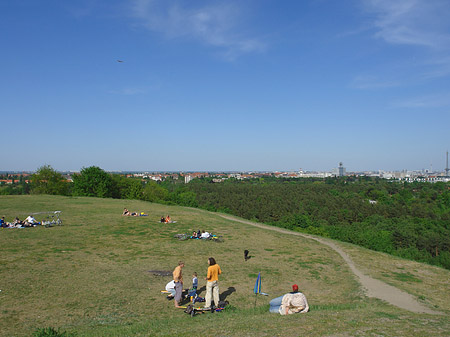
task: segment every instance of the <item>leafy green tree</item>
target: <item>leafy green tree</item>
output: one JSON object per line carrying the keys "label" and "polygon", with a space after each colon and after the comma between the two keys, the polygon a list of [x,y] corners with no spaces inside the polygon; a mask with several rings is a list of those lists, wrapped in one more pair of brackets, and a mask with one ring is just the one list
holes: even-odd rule
{"label": "leafy green tree", "polygon": [[32,187],[31,188],[31,193],[38,194],[63,195],[67,195],[69,190],[69,183],[65,179],[62,174],[56,171],[49,165],[44,165],[37,170],[35,174],[32,175],[31,180]]}
{"label": "leafy green tree", "polygon": [[0,195],[12,195],[14,194],[14,190],[12,186],[8,185],[4,186],[0,186]]}
{"label": "leafy green tree", "polygon": [[143,199],[143,187],[141,181],[137,179],[131,178],[127,178],[118,174],[114,174],[110,176],[112,180],[112,185],[111,189],[113,198],[122,199]]}
{"label": "leafy green tree", "polygon": [[126,199],[143,199],[143,187],[141,181],[136,179],[127,179],[128,181],[127,188],[125,196]]}
{"label": "leafy green tree", "polygon": [[177,203],[183,206],[193,207],[197,207],[198,206],[198,202],[197,202],[195,193],[191,192],[182,192],[176,196],[177,200]]}
{"label": "leafy green tree", "polygon": [[159,186],[155,181],[151,180],[149,180],[143,189],[143,200],[149,201],[152,202],[163,202],[167,200],[168,200],[169,193],[168,190],[163,187]]}
{"label": "leafy green tree", "polygon": [[73,176],[73,195],[78,196],[84,196],[99,197],[103,198],[112,197],[114,184],[111,175],[110,175],[100,168],[95,166],[92,166],[87,168],[83,168],[79,174]]}
{"label": "leafy green tree", "polygon": [[126,199],[126,197],[128,186],[128,182],[127,178],[118,174],[113,174],[111,175],[112,183],[112,197],[118,199]]}

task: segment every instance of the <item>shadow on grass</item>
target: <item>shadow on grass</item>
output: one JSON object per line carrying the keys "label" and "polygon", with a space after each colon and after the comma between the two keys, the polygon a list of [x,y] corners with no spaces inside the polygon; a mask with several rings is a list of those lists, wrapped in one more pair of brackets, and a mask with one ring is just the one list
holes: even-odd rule
{"label": "shadow on grass", "polygon": [[[222,292],[219,297],[220,297],[220,300],[226,300],[226,298],[234,292],[236,292],[236,289],[233,287],[229,287],[226,291]],[[197,289],[197,295],[199,296],[204,292],[206,291],[206,286],[202,286],[202,287]]]}
{"label": "shadow on grass", "polygon": [[206,291],[206,286],[202,286],[202,287],[197,289],[197,295],[201,296],[199,295],[204,291]]}
{"label": "shadow on grass", "polygon": [[220,299],[224,301],[225,299],[226,301],[226,298],[234,292],[236,292],[236,289],[233,287],[229,287],[228,289],[221,294],[220,295]]}

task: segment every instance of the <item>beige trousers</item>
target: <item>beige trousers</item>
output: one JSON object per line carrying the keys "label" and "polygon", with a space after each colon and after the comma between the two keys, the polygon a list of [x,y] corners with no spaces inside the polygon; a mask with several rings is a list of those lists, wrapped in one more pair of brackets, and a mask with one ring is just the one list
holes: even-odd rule
{"label": "beige trousers", "polygon": [[213,296],[215,306],[218,307],[219,301],[219,290],[218,281],[208,281],[206,287],[205,306],[207,308],[211,307],[211,302]]}

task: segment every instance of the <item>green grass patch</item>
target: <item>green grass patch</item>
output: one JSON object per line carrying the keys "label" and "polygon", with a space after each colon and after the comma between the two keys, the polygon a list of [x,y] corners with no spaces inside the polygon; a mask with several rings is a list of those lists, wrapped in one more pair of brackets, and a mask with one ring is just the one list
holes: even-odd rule
{"label": "green grass patch", "polygon": [[[432,317],[411,313],[363,296],[354,276],[338,254],[314,241],[287,234],[277,233],[221,218],[218,214],[187,208],[154,204],[140,201],[48,196],[0,196],[0,204],[7,220],[32,211],[61,210],[64,225],[51,228],[40,227],[17,230],[0,230],[0,246],[3,254],[0,263],[0,304],[0,336],[30,336],[37,331],[44,333],[44,327],[60,327],[59,333],[73,334],[77,336],[192,336],[213,334],[224,336],[258,336],[293,335],[322,336],[327,335],[360,336],[371,335],[400,336],[423,335],[446,336],[450,330],[450,301],[437,301],[447,296],[449,272],[426,265],[402,265],[401,273],[392,273],[398,260],[352,246],[352,258],[356,260],[360,256],[383,260],[381,267],[371,261],[371,271],[407,285],[411,294],[421,294],[429,306],[439,305],[445,315]],[[207,258],[211,256],[215,257],[223,272],[219,282],[221,298],[230,302],[230,307],[223,312],[202,314],[192,317],[177,309],[161,292],[172,277],[153,275],[150,270],[171,272],[180,259],[185,261],[184,276],[186,288],[190,287],[192,272],[198,272],[200,296],[205,297]],[[297,284],[307,297],[312,312],[302,315],[283,316],[267,312],[269,301],[291,290],[292,284]],[[179,241],[172,236],[200,228],[224,236],[224,243],[200,240]],[[260,271],[262,278],[262,290],[271,295],[254,297],[253,286]],[[121,216],[124,206],[133,211],[145,211],[150,216],[133,218]],[[162,214],[169,214],[178,223],[168,226],[156,223]],[[252,258],[244,262],[243,249],[248,249]],[[300,242],[306,253],[300,253],[297,248]],[[229,232],[246,234],[228,236]],[[427,272],[419,276],[414,270]],[[386,325],[386,319],[392,320],[393,324]]]}
{"label": "green grass patch", "polygon": [[390,273],[383,273],[382,275],[386,277],[389,277],[402,282],[415,282],[420,283],[423,281],[412,274],[410,272],[402,273],[396,272],[392,272]]}
{"label": "green grass patch", "polygon": [[333,311],[350,310],[364,309],[366,306],[365,304],[355,303],[344,303],[340,304],[334,304],[310,305],[310,311],[329,311],[329,310]]}
{"label": "green grass patch", "polygon": [[399,315],[385,312],[375,312],[375,316],[376,315],[379,317],[387,318],[391,319],[396,320],[400,319]]}

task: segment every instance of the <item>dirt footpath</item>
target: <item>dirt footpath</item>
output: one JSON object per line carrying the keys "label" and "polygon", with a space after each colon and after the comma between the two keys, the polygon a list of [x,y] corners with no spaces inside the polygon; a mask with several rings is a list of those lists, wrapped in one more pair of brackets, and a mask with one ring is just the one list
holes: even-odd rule
{"label": "dirt footpath", "polygon": [[438,314],[443,314],[433,310],[420,303],[411,295],[399,289],[364,274],[359,270],[358,270],[348,254],[347,254],[337,245],[330,240],[284,229],[244,220],[230,216],[221,214],[220,216],[227,219],[251,225],[257,227],[274,231],[287,234],[300,236],[317,241],[320,243],[328,246],[337,252],[344,260],[358,279],[368,297],[372,297],[380,299],[400,308],[413,312],[419,313]]}

